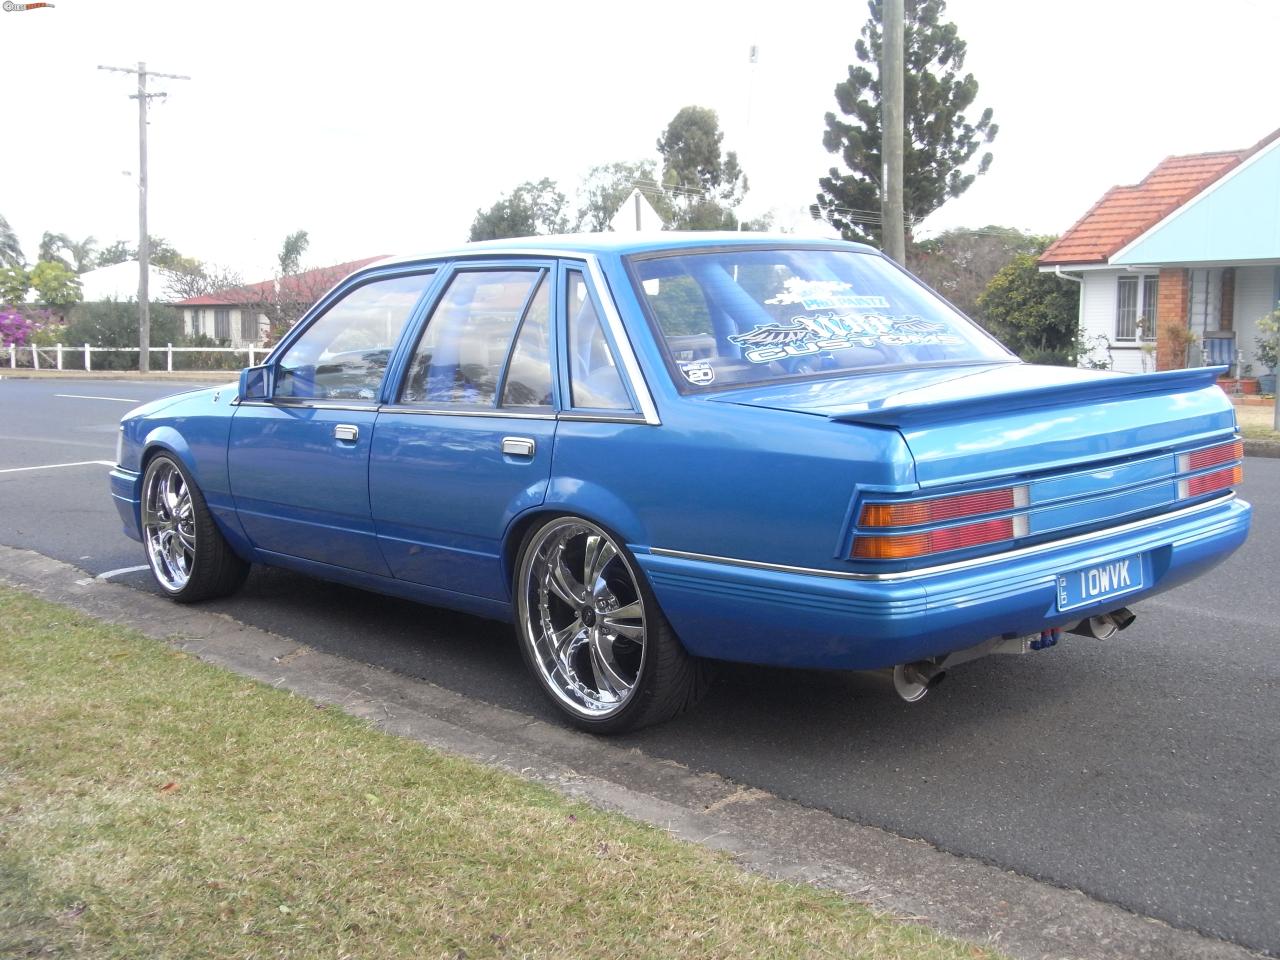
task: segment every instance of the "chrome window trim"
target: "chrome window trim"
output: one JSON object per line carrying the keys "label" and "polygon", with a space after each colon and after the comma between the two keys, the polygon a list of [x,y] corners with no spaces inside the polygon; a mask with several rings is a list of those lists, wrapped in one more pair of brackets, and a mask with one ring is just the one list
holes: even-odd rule
{"label": "chrome window trim", "polygon": [[639,415],[620,415],[598,414],[578,412],[564,412],[559,415],[559,420],[571,422],[597,422],[635,424],[645,425],[651,422]]}
{"label": "chrome window trim", "polygon": [[868,573],[810,568],[702,554],[656,547],[650,548],[650,553],[657,556],[729,565],[785,573],[855,581],[890,582],[927,577],[1002,561],[1020,558],[1089,542],[1158,525],[1168,521],[1175,520],[1214,508],[1236,499],[1233,492],[1207,502],[1142,520],[1072,537],[1050,541],[1041,544],[929,567],[881,573]]}
{"label": "chrome window trim", "polygon": [[340,411],[369,412],[426,416],[453,416],[504,419],[518,419],[552,421],[559,420],[574,422],[599,422],[633,424],[649,424],[641,415],[615,415],[580,413],[533,412],[507,408],[468,409],[460,408],[426,408],[418,406],[393,404],[379,405],[344,405],[319,401],[311,402],[255,401],[235,400],[236,405],[282,409],[318,409]]}
{"label": "chrome window trim", "polygon": [[233,402],[241,406],[266,407],[278,409],[315,409],[360,412],[375,412],[380,408],[376,403],[350,404],[345,404],[322,401],[295,401],[283,398],[266,401],[250,400],[238,400]]}
{"label": "chrome window trim", "polygon": [[589,275],[603,309],[605,321],[608,325],[625,375],[638,402],[644,423],[655,425],[661,424],[655,405],[638,363],[635,353],[616,306],[611,289],[606,282],[597,257],[590,255],[584,258]]}
{"label": "chrome window trim", "polygon": [[458,416],[506,419],[556,420],[556,414],[550,411],[544,412],[520,411],[507,408],[468,409],[462,408],[427,408],[414,405],[388,404],[379,408],[379,413],[442,416]]}

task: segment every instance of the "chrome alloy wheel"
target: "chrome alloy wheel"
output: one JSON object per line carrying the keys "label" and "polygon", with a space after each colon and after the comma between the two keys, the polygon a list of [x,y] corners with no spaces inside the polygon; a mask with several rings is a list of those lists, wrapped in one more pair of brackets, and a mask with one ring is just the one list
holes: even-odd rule
{"label": "chrome alloy wheel", "polygon": [[179,592],[186,586],[191,576],[196,550],[195,518],[190,487],[176,465],[165,457],[148,472],[142,502],[144,539],[153,572],[163,588],[171,592]]}
{"label": "chrome alloy wheel", "polygon": [[644,666],[646,627],[643,599],[629,561],[607,533],[590,522],[565,516],[539,529],[524,552],[519,575],[519,625],[544,685],[572,712],[589,719],[604,719],[620,711],[632,695]]}

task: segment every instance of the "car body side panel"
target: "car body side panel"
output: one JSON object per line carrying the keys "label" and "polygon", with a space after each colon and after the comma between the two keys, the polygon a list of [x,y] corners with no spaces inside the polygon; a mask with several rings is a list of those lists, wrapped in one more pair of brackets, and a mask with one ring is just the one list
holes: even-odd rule
{"label": "car body side panel", "polygon": [[[371,509],[379,543],[394,576],[401,579],[501,601],[509,599],[502,554],[502,537],[515,517],[543,502],[551,467],[556,420],[383,411],[377,418],[369,471]],[[502,452],[505,438],[532,441],[532,456],[512,455]]]}
{"label": "car body side panel", "polygon": [[[390,574],[375,538],[369,505],[368,486],[368,460],[377,408],[358,410],[266,404],[242,404],[234,416],[226,460],[236,507],[244,529],[256,548],[386,576]],[[334,435],[339,427],[355,427],[359,434],[353,442]]]}

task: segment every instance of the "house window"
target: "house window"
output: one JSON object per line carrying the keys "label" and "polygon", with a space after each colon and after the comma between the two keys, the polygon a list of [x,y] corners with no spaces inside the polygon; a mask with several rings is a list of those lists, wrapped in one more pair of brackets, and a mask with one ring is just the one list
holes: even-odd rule
{"label": "house window", "polygon": [[1154,341],[1156,337],[1156,316],[1158,293],[1158,275],[1126,275],[1117,278],[1117,299],[1115,340],[1133,342],[1138,340],[1140,330],[1142,341]]}
{"label": "house window", "polygon": [[214,335],[216,340],[230,340],[231,336],[230,317],[230,310],[226,308],[214,309]]}
{"label": "house window", "polygon": [[247,342],[257,342],[259,334],[256,313],[248,309],[241,309],[240,314],[240,340]]}
{"label": "house window", "polygon": [[201,315],[202,311],[199,308],[191,309],[190,331],[191,336],[198,336],[202,333],[201,326]]}

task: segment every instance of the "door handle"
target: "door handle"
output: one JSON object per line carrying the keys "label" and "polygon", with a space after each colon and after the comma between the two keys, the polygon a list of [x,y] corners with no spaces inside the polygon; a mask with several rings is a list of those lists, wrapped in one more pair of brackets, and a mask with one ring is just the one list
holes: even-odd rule
{"label": "door handle", "polygon": [[501,444],[501,450],[504,455],[523,457],[532,457],[536,449],[536,443],[532,438],[510,437],[504,437]]}
{"label": "door handle", "polygon": [[346,424],[338,424],[334,426],[333,435],[337,440],[351,442],[357,441],[359,436],[359,430],[356,425]]}

